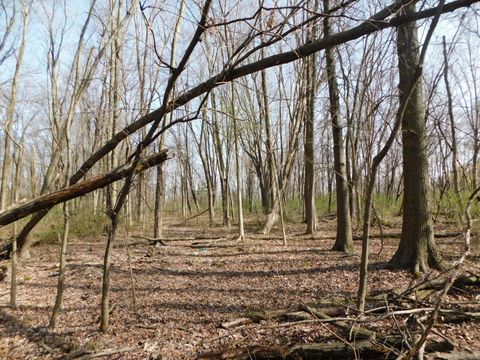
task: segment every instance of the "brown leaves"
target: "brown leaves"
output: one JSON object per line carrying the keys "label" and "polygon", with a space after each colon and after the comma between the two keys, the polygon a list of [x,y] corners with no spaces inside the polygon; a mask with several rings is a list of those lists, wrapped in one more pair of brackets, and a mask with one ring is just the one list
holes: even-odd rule
{"label": "brown leaves", "polygon": [[[0,357],[7,353],[10,358],[57,358],[89,345],[97,352],[134,347],[135,351],[118,354],[124,359],[153,358],[161,356],[165,359],[193,359],[197,354],[253,345],[262,345],[282,348],[289,344],[322,342],[331,335],[330,330],[339,331],[330,324],[304,323],[285,326],[274,318],[257,319],[255,323],[245,322],[239,326],[222,329],[221,324],[266,309],[288,309],[302,304],[322,303],[323,308],[333,308],[356,294],[359,258],[330,251],[334,234],[329,221],[315,238],[302,235],[301,225],[289,225],[289,246],[281,246],[281,235],[277,234],[267,237],[248,234],[248,243],[244,245],[229,236],[231,229],[220,227],[201,231],[197,228],[185,226],[166,229],[167,245],[158,249],[135,238],[128,238],[135,285],[138,314],[134,314],[127,254],[120,239],[114,252],[111,283],[111,306],[115,305],[111,331],[105,335],[98,334],[96,320],[99,314],[104,239],[88,239],[72,242],[67,270],[64,311],[60,314],[55,333],[35,333],[30,330],[35,326],[46,326],[54,301],[56,278],[49,276],[58,260],[58,248],[52,245],[36,247],[29,262],[21,266],[19,277],[23,281],[19,286],[20,312],[0,308]],[[381,257],[373,264],[369,275],[370,293],[421,282],[406,272],[391,272],[383,266],[395,250],[396,240],[387,238]],[[473,321],[456,324],[440,324],[436,330],[447,335],[458,346],[475,348],[480,341],[480,331]],[[379,321],[368,325],[384,333],[397,330],[394,321]],[[448,302],[478,302],[475,297],[464,293],[449,295]],[[439,246],[446,253],[451,253],[455,245],[449,239],[437,239]],[[479,273],[480,264],[468,261],[467,268],[474,273]],[[0,285],[0,294],[8,293],[9,281],[2,281]],[[373,253],[379,250],[380,240],[373,237],[371,244]],[[348,314],[331,313],[330,316],[355,315],[353,306]],[[201,238],[202,247],[190,246]],[[334,298],[336,303],[330,306],[324,301]],[[1,296],[0,300],[6,303],[8,296]],[[478,311],[472,303],[470,312]],[[293,314],[297,318],[306,314]],[[358,252],[359,242],[354,242]]]}

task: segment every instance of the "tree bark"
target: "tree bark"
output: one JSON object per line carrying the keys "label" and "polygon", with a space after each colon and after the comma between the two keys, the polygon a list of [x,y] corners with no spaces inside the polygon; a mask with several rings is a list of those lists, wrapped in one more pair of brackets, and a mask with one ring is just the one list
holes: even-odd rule
{"label": "tree bark", "polygon": [[[314,234],[317,230],[317,214],[315,200],[315,161],[314,142],[315,138],[314,131],[314,122],[316,87],[316,77],[317,73],[316,68],[316,62],[317,58],[316,54],[312,54],[307,60],[307,76],[306,87],[307,95],[306,100],[305,123],[304,158],[304,204],[305,208],[306,230],[306,234]],[[318,25],[314,24],[310,34],[306,38],[313,39],[317,38],[318,29]],[[314,12],[318,12],[319,4],[318,0],[315,0],[313,8]]]}
{"label": "tree bark", "polygon": [[[326,49],[326,67],[328,82],[330,105],[330,114],[332,125],[333,138],[334,166],[336,184],[337,214],[337,227],[336,240],[332,250],[349,253],[353,252],[353,242],[351,226],[351,218],[349,204],[348,184],[346,170],[345,146],[343,136],[342,125],[340,122],[340,109],[339,92],[336,77],[336,67],[334,57],[334,51],[331,47]],[[330,18],[325,16],[324,23],[324,34],[327,38],[331,33]],[[324,11],[328,11],[329,7],[329,0],[324,0]]]}
{"label": "tree bark", "polygon": [[[424,100],[421,81],[417,81],[412,89],[412,80],[415,76],[419,63],[419,51],[416,22],[412,22],[398,27],[397,38],[397,46],[399,66],[399,84],[400,100],[399,105],[402,129],[404,188],[402,230],[401,239],[397,250],[390,262],[396,268],[403,268],[412,270],[416,272],[425,271],[430,267],[440,268],[441,258],[437,251],[434,238],[433,222],[431,215],[427,144],[425,130],[426,125],[425,116]],[[415,2],[404,7],[404,14],[408,16],[415,13]]]}
{"label": "tree bark", "polygon": [[315,201],[315,176],[314,131],[314,120],[315,98],[316,89],[315,85],[316,81],[316,56],[314,55],[307,59],[307,79],[306,83],[307,89],[307,93],[305,117],[305,129],[304,152],[304,197],[306,226],[306,234],[314,234],[317,229],[317,215]]}
{"label": "tree bark", "polygon": [[450,146],[452,154],[452,167],[453,179],[454,191],[459,201],[461,201],[460,194],[460,190],[458,170],[457,163],[458,154],[457,147],[457,140],[456,133],[455,120],[453,112],[453,104],[452,97],[449,80],[449,66],[447,49],[445,36],[443,36],[443,43],[444,65],[444,78],[445,86],[447,94],[448,112],[448,116],[450,124],[451,134],[451,146]]}

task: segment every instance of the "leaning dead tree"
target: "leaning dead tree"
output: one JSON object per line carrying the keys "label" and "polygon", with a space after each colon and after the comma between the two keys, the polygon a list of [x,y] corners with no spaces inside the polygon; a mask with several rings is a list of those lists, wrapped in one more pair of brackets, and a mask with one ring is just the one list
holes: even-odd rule
{"label": "leaning dead tree", "polygon": [[[64,202],[87,194],[97,189],[99,189],[125,178],[129,175],[132,163],[130,162],[120,166],[108,173],[96,176],[90,179],[66,187],[54,192],[44,195],[0,213],[0,228],[38,211],[51,208],[56,205]],[[156,154],[140,159],[134,170],[135,175],[152,167],[162,163],[167,159],[168,150],[165,149]]]}

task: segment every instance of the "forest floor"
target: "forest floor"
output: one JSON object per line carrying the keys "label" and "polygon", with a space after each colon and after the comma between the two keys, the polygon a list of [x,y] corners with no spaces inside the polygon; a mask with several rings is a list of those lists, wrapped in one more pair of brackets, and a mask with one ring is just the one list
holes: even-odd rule
{"label": "forest floor", "polygon": [[[121,231],[114,248],[111,282],[111,323],[107,335],[98,332],[102,278],[102,261],[106,237],[72,239],[69,250],[64,307],[54,331],[46,331],[56,292],[59,245],[43,245],[33,248],[31,258],[20,266],[19,275],[18,311],[8,308],[9,283],[6,279],[0,283],[0,359],[45,359],[80,358],[86,354],[108,350],[123,351],[108,357],[114,359],[192,359],[203,353],[254,344],[273,345],[319,342],[332,335],[331,325],[312,322],[279,325],[277,321],[262,321],[227,329],[222,328],[221,324],[241,317],[249,311],[286,308],[296,304],[320,301],[329,296],[356,297],[358,279],[359,255],[348,256],[330,250],[334,241],[334,220],[325,220],[320,223],[320,230],[314,237],[303,235],[304,224],[288,224],[287,246],[282,244],[281,232],[277,229],[271,236],[259,235],[255,228],[247,228],[248,239],[245,244],[235,241],[236,229],[219,226],[212,228],[194,222],[190,225],[178,225],[172,220],[165,230],[166,246],[156,247]],[[369,276],[369,292],[386,290],[396,287],[405,287],[422,280],[408,272],[388,270],[385,265],[395,251],[398,239],[399,227],[384,228],[384,240],[376,237],[371,240],[371,260]],[[438,324],[434,328],[460,349],[480,349],[480,327],[478,321]],[[437,244],[447,260],[454,261],[463,250],[462,236],[437,238]],[[479,295],[457,295],[447,297],[447,302],[467,302],[479,313]],[[479,246],[465,263],[464,271],[480,275]],[[390,320],[367,325],[370,329],[386,331],[399,325]],[[356,252],[360,252],[361,241],[355,241]],[[221,241],[219,237],[231,239]]]}

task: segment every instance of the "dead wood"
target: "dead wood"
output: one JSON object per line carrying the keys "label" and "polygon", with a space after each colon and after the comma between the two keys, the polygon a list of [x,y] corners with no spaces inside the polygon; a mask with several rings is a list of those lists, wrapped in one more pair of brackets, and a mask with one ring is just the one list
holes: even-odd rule
{"label": "dead wood", "polygon": [[[351,338],[355,339],[355,338],[359,339],[364,338],[371,339],[375,339],[376,333],[373,331],[360,327],[356,326],[352,326],[342,321],[333,321],[332,323],[336,326],[340,328],[348,334]],[[304,304],[300,306],[306,311],[314,316],[315,318],[328,320],[332,319],[332,317],[319,310]]]}
{"label": "dead wood", "polygon": [[[372,360],[397,359],[399,350],[400,352],[405,345],[402,337],[398,336],[387,336],[376,340],[372,339],[356,341],[351,343],[345,342],[337,342],[302,344],[298,344],[291,346],[250,346],[239,348],[230,348],[222,351],[200,354],[196,359],[203,360],[218,360],[223,359],[248,360],[252,359],[257,360],[289,360],[308,359],[315,360],[354,359],[359,358]],[[431,342],[425,349],[428,353],[439,352],[444,352],[453,350],[452,346],[443,340],[442,342]],[[453,357],[451,358],[439,358],[442,359],[478,359],[473,357]],[[433,356],[428,359],[436,359]],[[475,354],[472,352],[465,352],[468,353]]]}
{"label": "dead wood", "polygon": [[463,351],[453,351],[448,353],[442,352],[437,352],[430,354],[426,355],[425,358],[427,360],[476,360],[480,359],[480,351],[473,351],[465,350]]}
{"label": "dead wood", "polygon": [[[372,233],[368,236],[371,238],[387,238],[400,239],[402,233],[398,232],[386,232],[380,233],[382,232],[378,233]],[[439,239],[442,238],[455,238],[463,235],[463,233],[461,232],[445,232],[443,233],[436,233],[435,232],[434,237]],[[353,238],[355,240],[362,240],[362,239],[361,235],[354,235]]]}
{"label": "dead wood", "polygon": [[[228,322],[222,323],[222,327],[227,328],[231,328],[249,323],[279,319],[289,322],[301,322],[305,320],[315,320],[315,315],[305,310],[304,306],[300,305],[298,306],[286,309],[268,309],[251,312],[246,314],[244,317],[238,318]],[[308,308],[315,309],[324,305],[328,307],[321,307],[322,318],[319,319],[334,322],[338,320],[334,318],[334,316],[344,315],[345,309],[340,306],[331,306],[331,303],[322,304],[318,303],[308,303]],[[228,323],[228,327],[224,326]]]}
{"label": "dead wood", "polygon": [[229,238],[224,236],[220,236],[202,235],[198,235],[200,236],[196,236],[192,237],[192,239],[199,240],[215,240]]}
{"label": "dead wood", "polygon": [[295,322],[314,319],[314,317],[309,313],[305,311],[297,311],[295,312],[290,312],[284,315],[284,317],[285,321],[290,322]]}
{"label": "dead wood", "polygon": [[232,328],[243,325],[248,324],[255,322],[257,323],[263,321],[274,319],[285,318],[287,314],[292,313],[296,311],[296,309],[276,309],[272,310],[262,310],[248,313],[243,317],[237,318],[231,321],[225,322],[220,325],[226,329]]}
{"label": "dead wood", "polygon": [[[43,195],[11,209],[0,213],[0,227],[4,226],[38,211],[50,208],[60,203],[82,196],[100,188],[104,187],[128,176],[130,172],[131,163],[127,163],[106,174],[99,175],[87,180],[75,184],[49,194]],[[167,159],[167,148],[154,155],[142,159],[138,164],[135,170],[136,173],[142,172],[151,167],[159,164],[163,162]]]}
{"label": "dead wood", "polygon": [[200,360],[234,359],[243,360],[251,359],[260,360],[288,360],[309,359],[313,360],[318,359],[326,360],[333,359],[346,359],[355,358],[355,353],[360,354],[361,358],[376,359],[391,359],[395,358],[394,353],[390,354],[388,350],[372,340],[357,341],[353,344],[347,344],[343,342],[320,343],[304,344],[298,344],[291,347],[279,346],[272,347],[256,346],[229,349],[224,351],[201,354],[198,358]]}
{"label": "dead wood", "polygon": [[[34,213],[47,210],[58,204],[87,194],[97,189],[102,188],[126,177],[130,174],[131,163],[126,163],[119,167],[108,173],[96,176],[92,178],[61,189],[52,193],[43,195],[11,209],[0,213],[0,228],[11,223]],[[142,172],[167,160],[168,149],[163,149],[157,154],[144,158],[140,161],[135,169],[135,173]],[[12,244],[8,243],[0,249],[0,259],[8,259],[10,255]],[[19,242],[18,247],[21,248],[24,244]]]}
{"label": "dead wood", "polygon": [[73,352],[66,358],[70,359],[74,359],[85,360],[103,357],[114,355],[118,354],[132,351],[136,349],[135,347],[123,347],[125,348],[113,349],[109,349],[98,352],[92,353],[83,349],[78,350]]}
{"label": "dead wood", "polygon": [[[402,305],[406,302],[415,302],[426,300],[431,296],[436,294],[443,289],[447,281],[444,276],[445,272],[433,279],[424,281],[418,284],[411,286],[406,289],[396,288],[390,289],[386,291],[382,291],[373,293],[368,296],[369,301],[383,302],[388,301]],[[452,294],[460,292],[465,293],[470,293],[480,287],[480,276],[473,274],[468,275],[464,275],[457,277],[449,290],[449,294]]]}
{"label": "dead wood", "polygon": [[[416,300],[425,300],[431,296],[437,293],[443,289],[445,285],[447,280],[442,277],[438,277],[434,279],[420,284],[410,288],[405,291],[400,296],[404,298],[410,295],[414,294]],[[468,276],[465,275],[457,277],[449,290],[449,294],[459,292],[469,292],[473,288],[479,289],[480,285],[480,277],[476,275],[472,275]]]}
{"label": "dead wood", "polygon": [[233,246],[238,245],[238,237],[219,237],[215,238],[211,238],[211,240],[207,241],[195,242],[191,243],[190,247],[193,248],[211,248],[218,247],[216,248],[225,247],[229,247]]}
{"label": "dead wood", "polygon": [[286,314],[286,313],[292,311],[289,309],[276,309],[272,310],[262,310],[249,313],[245,316],[251,319],[255,322],[258,322],[267,320],[276,319],[280,318]]}
{"label": "dead wood", "polygon": [[221,324],[222,328],[227,329],[228,329],[252,323],[254,321],[250,318],[246,317],[241,317],[243,318],[238,318],[228,322],[224,322]]}
{"label": "dead wood", "polygon": [[[455,279],[452,286],[458,288],[466,289],[470,287],[480,287],[480,277],[475,275],[466,276],[464,275]],[[420,286],[417,290],[425,290],[429,289],[438,290],[442,289],[445,284],[446,280],[444,279],[435,279]]]}

